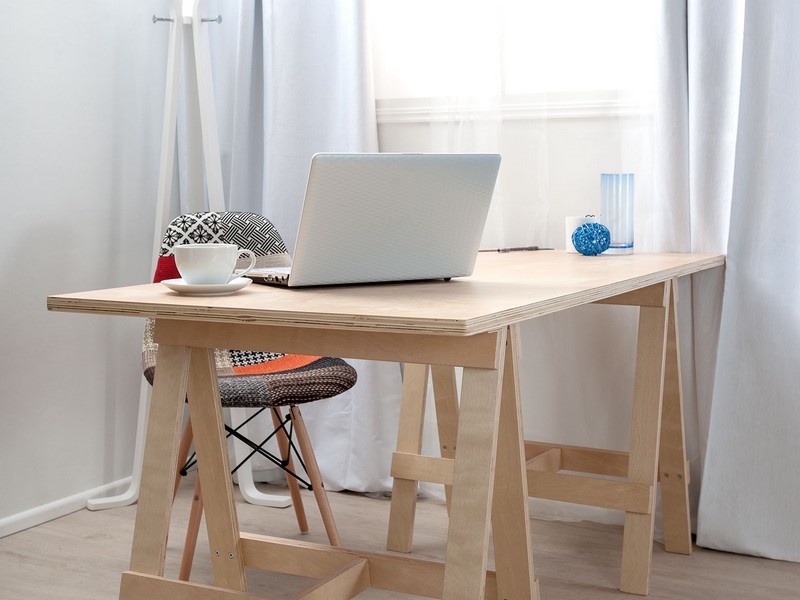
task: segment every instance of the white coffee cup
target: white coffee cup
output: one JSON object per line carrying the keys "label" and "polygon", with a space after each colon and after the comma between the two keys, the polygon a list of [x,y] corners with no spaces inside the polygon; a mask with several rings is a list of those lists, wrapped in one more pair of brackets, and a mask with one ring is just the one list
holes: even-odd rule
{"label": "white coffee cup", "polygon": [[[173,254],[175,258],[177,268],[185,282],[191,285],[225,284],[237,277],[241,277],[255,266],[256,259],[251,251],[239,248],[234,244],[225,244],[209,243],[207,244],[184,244],[173,247]],[[240,255],[247,255],[251,261],[248,267],[242,271],[234,273],[238,259]]]}

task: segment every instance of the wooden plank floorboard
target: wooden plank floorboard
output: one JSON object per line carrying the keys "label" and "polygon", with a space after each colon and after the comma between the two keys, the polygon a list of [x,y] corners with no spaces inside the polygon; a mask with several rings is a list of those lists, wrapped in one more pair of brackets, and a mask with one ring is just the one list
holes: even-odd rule
{"label": "wooden plank floorboard", "polygon": [[[0,600],[113,600],[117,597],[121,572],[128,568],[135,506],[96,512],[83,510],[17,534],[0,539]],[[692,556],[668,554],[658,542],[654,549],[650,600],[748,600],[759,598],[774,600],[796,600],[800,589],[800,565],[696,548]],[[533,519],[533,535],[535,565],[543,600],[624,600],[637,598],[618,591],[622,530],[617,526],[588,523],[549,522]],[[347,493],[330,493],[330,499],[344,545],[383,553],[390,503],[379,498]],[[238,501],[240,527],[245,531],[293,538],[318,543],[328,542],[311,493],[303,492],[311,531],[305,535],[298,533],[292,509],[260,508]],[[445,504],[433,501],[420,501],[417,511],[414,554],[419,557],[442,559],[447,522]],[[191,474],[182,484],[176,504],[167,557],[167,576],[176,576],[193,482]],[[309,580],[248,569],[250,591],[287,599]],[[213,583],[203,525],[191,580],[201,583]],[[359,596],[359,600],[414,600],[410,596],[370,589]],[[288,493],[285,489],[275,488],[271,492]]]}

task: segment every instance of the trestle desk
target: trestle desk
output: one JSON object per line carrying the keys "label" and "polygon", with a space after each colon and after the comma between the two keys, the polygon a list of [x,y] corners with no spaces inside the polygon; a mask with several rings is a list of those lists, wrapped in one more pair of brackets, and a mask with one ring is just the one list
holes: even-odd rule
{"label": "trestle desk", "polygon": [[[480,253],[474,275],[453,280],[293,289],[252,285],[230,296],[192,297],[175,294],[159,283],[49,296],[49,310],[154,318],[159,354],[150,412],[130,566],[122,576],[120,598],[233,600],[248,598],[244,566],[311,577],[316,582],[294,598],[351,599],[369,587],[446,600],[535,599],[540,595],[534,569],[535,540],[530,540],[528,494],[621,509],[626,512],[621,589],[646,595],[652,550],[654,498],[661,465],[668,547],[687,552],[690,546],[686,489],[686,472],[677,359],[674,282],[677,278],[724,265],[723,255],[669,254],[585,257],[558,251]],[[418,480],[436,481],[449,486],[449,524],[444,563],[392,552],[371,553],[239,532],[215,371],[213,349],[222,347],[393,361],[407,363],[397,447],[391,469],[396,481],[389,527],[389,549],[409,551],[414,510],[413,493]],[[517,376],[518,324],[530,319],[594,302],[640,306],[640,315],[630,451],[623,456],[592,450],[524,442]],[[182,412],[188,397],[202,482],[215,585],[207,586],[165,578],[164,567]],[[428,365],[434,365],[434,383],[446,393],[453,367],[464,367],[458,407],[443,401],[439,416],[444,440],[454,440],[440,457],[420,456],[422,382]],[[558,473],[562,469],[623,475],[626,481],[607,481]],[[496,570],[486,571],[491,530]]]}

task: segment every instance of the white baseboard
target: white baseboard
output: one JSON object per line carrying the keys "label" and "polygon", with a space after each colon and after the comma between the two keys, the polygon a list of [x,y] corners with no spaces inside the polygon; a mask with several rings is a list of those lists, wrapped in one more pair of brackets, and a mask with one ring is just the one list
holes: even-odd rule
{"label": "white baseboard", "polygon": [[125,488],[131,481],[131,476],[64,498],[15,514],[0,519],[0,538],[10,535],[85,508],[88,499],[110,494]]}

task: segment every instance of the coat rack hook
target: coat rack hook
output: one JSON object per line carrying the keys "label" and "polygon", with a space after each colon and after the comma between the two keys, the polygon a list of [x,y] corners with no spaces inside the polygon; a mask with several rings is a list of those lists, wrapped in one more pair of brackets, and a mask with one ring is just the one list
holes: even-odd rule
{"label": "coat rack hook", "polygon": [[158,17],[154,14],[152,18],[153,25],[154,24],[158,22],[174,22],[174,18],[168,18]]}
{"label": "coat rack hook", "polygon": [[202,17],[201,22],[215,22],[219,25],[222,21],[222,16],[218,14],[216,18],[203,18]]}

